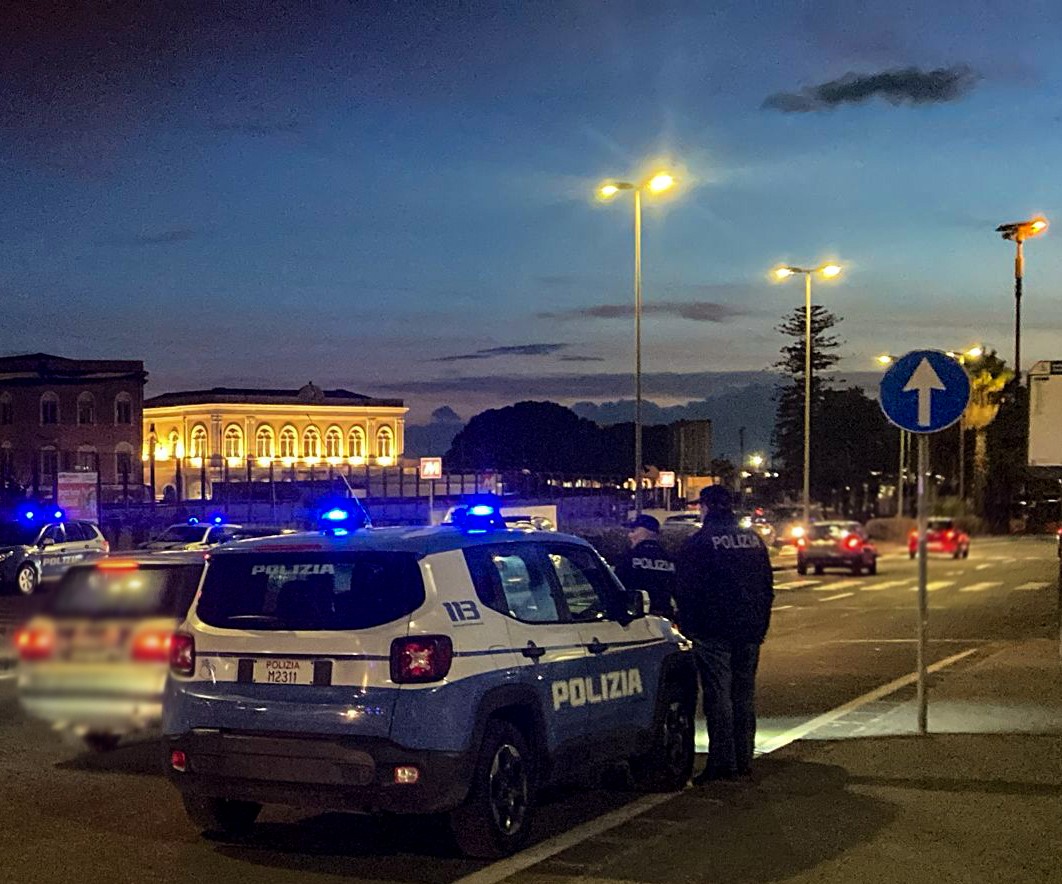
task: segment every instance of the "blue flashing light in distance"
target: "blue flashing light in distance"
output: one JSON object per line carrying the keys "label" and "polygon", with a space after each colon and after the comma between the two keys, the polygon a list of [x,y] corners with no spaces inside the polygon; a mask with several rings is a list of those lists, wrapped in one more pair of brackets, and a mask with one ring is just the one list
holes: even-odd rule
{"label": "blue flashing light in distance", "polygon": [[225,520],[223,515],[216,514],[211,517],[212,524],[217,525],[221,525]]}
{"label": "blue flashing light in distance", "polygon": [[333,507],[321,514],[321,519],[330,522],[346,522],[350,517],[349,511],[339,507]]}
{"label": "blue flashing light in distance", "polygon": [[187,523],[190,525],[194,525],[199,524],[199,520],[196,516],[192,516],[187,519]]}
{"label": "blue flashing light in distance", "polygon": [[28,520],[32,520],[35,516],[35,512],[32,510],[27,510],[24,514],[24,518]]}
{"label": "blue flashing light in distance", "polygon": [[64,514],[61,509],[56,509],[53,514],[53,518],[57,520],[64,520]]}
{"label": "blue flashing light in distance", "polygon": [[494,496],[472,498],[465,506],[455,509],[451,518],[452,523],[467,534],[479,534],[494,530],[502,530],[507,527],[500,511],[500,501]]}
{"label": "blue flashing light in distance", "polygon": [[479,517],[486,517],[494,514],[498,511],[493,506],[486,504],[478,504],[469,507],[468,512],[469,515]]}

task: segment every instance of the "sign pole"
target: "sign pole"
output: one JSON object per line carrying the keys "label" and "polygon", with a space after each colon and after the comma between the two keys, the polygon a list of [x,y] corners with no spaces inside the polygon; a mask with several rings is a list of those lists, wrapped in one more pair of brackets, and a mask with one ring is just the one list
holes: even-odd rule
{"label": "sign pole", "polygon": [[927,657],[928,600],[927,581],[928,572],[927,545],[928,510],[926,496],[926,478],[929,467],[928,435],[920,434],[918,440],[917,516],[918,524],[918,607],[917,680],[918,732],[923,735],[928,734]]}
{"label": "sign pole", "polygon": [[429,488],[429,526],[434,525],[434,488],[435,482],[432,480],[428,482]]}

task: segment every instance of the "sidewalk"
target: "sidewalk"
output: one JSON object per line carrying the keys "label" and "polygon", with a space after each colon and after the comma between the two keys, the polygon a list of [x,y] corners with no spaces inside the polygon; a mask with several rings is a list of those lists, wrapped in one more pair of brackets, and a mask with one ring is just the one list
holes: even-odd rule
{"label": "sidewalk", "polygon": [[595,857],[595,841],[587,842],[515,877],[522,882],[571,881],[574,876],[601,881],[849,882],[1045,882],[1062,880],[1058,846],[1062,825],[1062,673],[1056,640],[1037,640],[989,648],[930,678],[929,737],[917,736],[913,688],[853,713],[757,762],[755,784],[696,787],[604,836]]}

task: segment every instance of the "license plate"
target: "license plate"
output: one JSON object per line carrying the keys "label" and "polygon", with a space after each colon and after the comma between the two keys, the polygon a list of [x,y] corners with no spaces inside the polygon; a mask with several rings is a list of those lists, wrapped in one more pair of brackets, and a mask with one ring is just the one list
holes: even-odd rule
{"label": "license plate", "polygon": [[254,667],[254,682],[259,683],[285,685],[308,685],[313,683],[313,661],[300,659],[273,658],[265,660],[256,660]]}

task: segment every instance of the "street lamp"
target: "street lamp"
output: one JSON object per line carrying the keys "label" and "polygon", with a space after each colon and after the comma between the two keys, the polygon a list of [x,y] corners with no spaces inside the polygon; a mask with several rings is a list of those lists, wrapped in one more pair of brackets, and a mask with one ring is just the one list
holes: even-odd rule
{"label": "street lamp", "polygon": [[1042,216],[1024,221],[1004,224],[997,227],[996,231],[1000,233],[1003,239],[1014,241],[1016,246],[1014,273],[1015,316],[1014,351],[1014,371],[1020,385],[1021,382],[1020,346],[1021,326],[1021,303],[1024,265],[1023,244],[1025,240],[1043,234],[1048,228],[1048,221]]}
{"label": "street lamp", "polygon": [[805,371],[804,422],[803,467],[803,517],[805,525],[810,522],[810,438],[811,416],[812,339],[811,281],[813,275],[817,273],[827,279],[836,278],[843,269],[835,263],[828,263],[815,268],[804,268],[793,266],[781,266],[772,271],[776,280],[783,281],[794,275],[802,274],[805,279]]}
{"label": "street lamp", "polygon": [[641,347],[642,281],[641,232],[641,199],[644,191],[654,194],[662,193],[672,188],[676,182],[669,172],[660,171],[639,184],[623,181],[610,181],[600,186],[597,192],[599,199],[608,200],[616,196],[622,191],[632,191],[634,196],[634,289],[635,303],[634,308],[635,330],[635,422],[634,455],[635,505],[636,513],[640,515],[642,511],[642,473],[643,469],[642,440]]}

